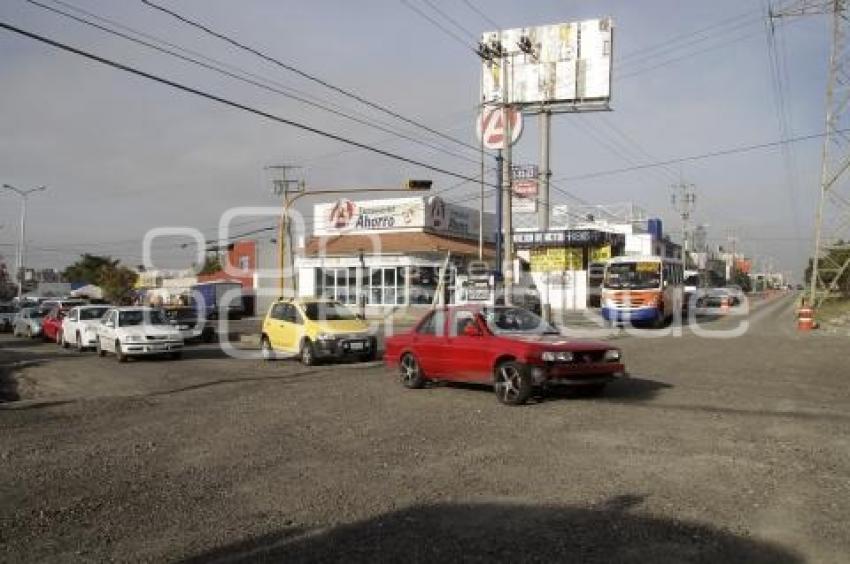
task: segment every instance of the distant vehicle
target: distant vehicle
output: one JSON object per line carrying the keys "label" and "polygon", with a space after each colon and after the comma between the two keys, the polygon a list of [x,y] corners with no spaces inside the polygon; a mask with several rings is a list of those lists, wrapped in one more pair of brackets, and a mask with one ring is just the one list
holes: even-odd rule
{"label": "distant vehicle", "polygon": [[42,336],[44,340],[51,341],[61,344],[61,339],[62,323],[66,313],[66,310],[58,306],[47,309],[42,306],[42,310],[47,312],[42,321]]}
{"label": "distant vehicle", "polygon": [[17,307],[10,303],[0,304],[0,332],[11,332],[13,327],[15,317],[18,311]]}
{"label": "distant vehicle", "polygon": [[299,356],[303,364],[310,365],[324,359],[334,359],[355,358],[366,361],[374,359],[377,352],[377,339],[369,333],[369,328],[366,322],[340,302],[320,299],[285,299],[273,303],[268,312],[263,323],[261,339],[261,347],[264,359],[270,360],[276,357],[279,352]]}
{"label": "distant vehicle", "polygon": [[530,311],[510,306],[461,306],[434,310],[425,315],[410,332],[388,337],[383,359],[388,367],[398,371],[402,384],[409,388],[420,388],[429,380],[473,382],[492,385],[499,401],[510,406],[526,403],[534,389],[560,385],[578,387],[590,393],[601,393],[608,382],[625,375],[621,351],[603,342],[571,340],[564,337],[551,325]]}
{"label": "distant vehicle", "polygon": [[115,353],[118,362],[126,362],[129,357],[159,355],[177,359],[181,357],[184,343],[180,332],[172,326],[169,320],[161,310],[144,307],[115,307],[109,309],[100,320],[97,329],[96,348],[99,356],[105,356],[107,352]]}
{"label": "distant vehicle", "polygon": [[86,304],[86,301],[78,298],[63,298],[59,299],[53,298],[43,300],[39,303],[39,307],[49,312],[52,309],[57,307],[63,310],[68,310],[73,307]]}
{"label": "distant vehicle", "polygon": [[84,305],[75,307],[69,310],[62,321],[61,338],[60,344],[65,348],[73,344],[79,352],[96,346],[97,338],[97,328],[102,317],[109,310],[111,306],[99,305]]}
{"label": "distant vehicle", "polygon": [[45,314],[42,309],[35,307],[27,307],[20,310],[16,316],[13,323],[13,336],[20,337],[34,338],[40,336],[42,332],[42,320]]}
{"label": "distant vehicle", "polygon": [[707,289],[698,296],[696,303],[698,313],[716,313],[724,308],[735,308],[743,304],[744,294],[740,287],[733,286],[721,287]]}
{"label": "distant vehicle", "polygon": [[[224,317],[228,319],[240,319],[244,313],[242,298],[242,285],[238,282],[217,281],[199,283],[191,287],[194,298],[195,306],[207,319],[215,320]],[[225,304],[225,297],[228,293],[227,300]]]}
{"label": "distant vehicle", "polygon": [[645,256],[639,257],[625,256],[612,258],[606,266],[602,294],[603,303],[602,314],[605,320],[616,322],[622,321],[647,322],[657,327],[661,326],[681,310],[683,299],[683,269],[681,261],[677,259],[655,256]]}
{"label": "distant vehicle", "polygon": [[207,320],[203,316],[199,315],[196,308],[189,306],[183,307],[170,307],[163,310],[165,314],[173,325],[180,331],[184,341],[196,341],[200,340],[207,343],[212,342],[215,338],[216,332],[213,326],[207,323]]}
{"label": "distant vehicle", "polygon": [[701,285],[701,282],[699,272],[694,270],[684,270],[683,295],[683,310],[687,310],[691,306],[691,302],[695,302],[697,293]]}

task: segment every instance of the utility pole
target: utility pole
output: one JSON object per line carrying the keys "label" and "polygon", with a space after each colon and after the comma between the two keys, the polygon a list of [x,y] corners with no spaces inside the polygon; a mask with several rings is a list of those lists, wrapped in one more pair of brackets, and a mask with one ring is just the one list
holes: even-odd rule
{"label": "utility pole", "polygon": [[809,0],[799,0],[778,11],[769,10],[771,19],[829,14],[832,18],[831,33],[831,47],[829,56],[826,95],[825,134],[822,145],[819,196],[815,221],[815,242],[808,291],[811,306],[816,307],[833,292],[844,274],[850,270],[850,255],[844,260],[837,258],[850,249],[850,208],[846,205],[849,198],[845,174],[850,165],[850,140],[838,129],[847,117],[847,101],[850,96],[850,56],[847,39],[850,32],[847,10],[847,0],[831,0],[826,2]]}
{"label": "utility pole", "polygon": [[20,304],[23,291],[23,281],[25,266],[26,240],[26,220],[28,196],[33,193],[46,190],[46,186],[23,190],[9,184],[4,184],[3,188],[13,192],[21,197],[21,204],[20,227],[18,251],[16,270],[18,303]]}
{"label": "utility pole", "polygon": [[512,226],[512,154],[511,107],[509,103],[510,92],[509,87],[509,70],[508,51],[500,45],[501,55],[500,59],[502,79],[502,115],[504,122],[504,144],[502,166],[503,222],[504,244],[503,270],[504,282],[504,305],[511,305],[512,301],[513,279],[513,253]]}
{"label": "utility pole", "polygon": [[[305,189],[304,180],[288,178],[288,173],[302,167],[292,165],[271,165],[265,169],[278,172],[280,177],[273,179],[273,193],[282,198],[282,211],[279,225],[278,246],[278,262],[280,270],[279,277],[279,290],[282,297],[286,294],[287,267],[289,270],[289,275],[294,277],[294,249],[292,242],[291,224],[288,217],[291,203],[290,195],[303,193]],[[293,279],[292,289],[294,298],[296,286]],[[286,260],[288,252],[290,260]]]}
{"label": "utility pole", "polygon": [[674,208],[681,217],[682,225],[682,257],[683,265],[686,269],[689,249],[689,231],[691,215],[695,207],[696,197],[694,190],[694,184],[689,184],[682,180],[677,184],[671,185],[674,191],[671,197],[671,202]]}

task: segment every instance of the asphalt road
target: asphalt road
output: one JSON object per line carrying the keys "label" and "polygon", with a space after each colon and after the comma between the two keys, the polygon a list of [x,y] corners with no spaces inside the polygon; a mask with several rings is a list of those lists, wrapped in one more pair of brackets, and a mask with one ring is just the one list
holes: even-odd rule
{"label": "asphalt road", "polygon": [[[850,392],[846,338],[794,332],[790,297],[764,304],[749,318],[749,331],[735,339],[699,338],[686,328],[682,337],[612,337],[624,350],[632,378],[612,385],[603,398],[549,397],[515,409],[499,405],[491,391],[477,387],[437,385],[423,390],[406,390],[375,364],[304,368],[295,362],[227,359],[213,346],[192,347],[182,361],[139,361],[126,364],[60,350],[54,346],[0,337],[0,364],[6,397],[22,400],[0,404],[0,561],[267,561],[706,562],[846,562],[850,549]],[[707,325],[715,330],[733,327],[739,319],[721,319]]]}

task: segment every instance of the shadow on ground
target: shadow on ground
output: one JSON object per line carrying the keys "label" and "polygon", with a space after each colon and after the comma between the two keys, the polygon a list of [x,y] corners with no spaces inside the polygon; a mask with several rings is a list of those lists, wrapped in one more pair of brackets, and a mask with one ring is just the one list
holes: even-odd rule
{"label": "shadow on ground", "polygon": [[[609,400],[623,402],[640,402],[653,400],[661,390],[672,387],[671,384],[641,377],[630,377],[612,381],[601,391],[592,392],[589,390],[578,387],[562,386],[554,386],[534,394],[529,403],[539,403],[549,400],[563,400],[578,399]],[[492,385],[458,382],[438,382],[429,382],[429,387],[442,387],[493,394]]]}
{"label": "shadow on ground", "polygon": [[706,525],[656,517],[630,509],[642,501],[642,496],[621,496],[602,505],[588,508],[550,505],[538,506],[504,503],[420,505],[359,522],[305,533],[303,529],[292,528],[216,548],[191,557],[184,562],[379,562],[605,562],[661,563],[674,562],[793,564],[804,562],[798,554],[778,545],[741,536]]}

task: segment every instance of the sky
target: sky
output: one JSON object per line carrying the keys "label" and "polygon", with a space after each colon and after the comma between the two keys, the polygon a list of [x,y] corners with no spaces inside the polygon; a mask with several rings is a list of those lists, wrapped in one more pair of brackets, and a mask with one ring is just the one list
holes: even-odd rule
{"label": "sky", "polygon": [[[665,230],[678,237],[680,222],[671,204],[672,183],[692,183],[698,196],[692,222],[707,225],[709,242],[723,244],[734,234],[739,250],[798,279],[811,252],[821,150],[820,139],[774,148],[611,174],[615,170],[781,139],[780,115],[785,115],[788,137],[822,132],[828,52],[827,16],[778,20],[774,37],[781,78],[778,90],[772,77],[765,0],[625,0],[569,1],[433,0],[291,1],[157,0],[162,4],[311,74],[474,146],[481,63],[473,51],[473,38],[497,25],[510,28],[612,16],[615,27],[612,111],[553,117],[551,169],[561,191],[552,191],[552,203],[574,203],[564,192],[594,204],[632,202],[664,220]],[[235,206],[276,206],[267,165],[299,165],[308,189],[357,189],[400,185],[407,178],[430,178],[445,201],[477,203],[478,186],[442,174],[365,151],[119,71],[0,28],[0,181],[20,187],[48,186],[29,199],[27,263],[34,267],[64,267],[84,252],[109,254],[132,265],[141,263],[143,234],[157,226],[192,226],[213,237],[221,215]],[[480,167],[477,152],[394,119],[186,25],[135,0],[39,0],[41,4],[83,16],[78,9],[166,41],[250,73],[282,90],[289,89],[432,145],[425,146],[343,118],[88,27],[23,0],[4,0],[0,5],[0,21],[231,100],[464,175],[477,176]],[[7,192],[0,195],[0,253],[13,264],[20,200]],[[155,246],[155,263],[171,269],[190,263],[193,251],[187,240],[162,239]],[[514,150],[514,162],[535,163],[539,157],[538,131],[532,116]],[[269,219],[248,217],[237,224],[246,232],[270,225]],[[451,36],[417,12],[423,12],[452,32]],[[786,112],[778,112],[778,91]]]}

